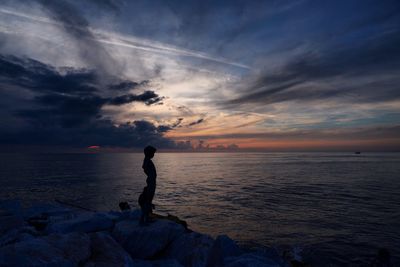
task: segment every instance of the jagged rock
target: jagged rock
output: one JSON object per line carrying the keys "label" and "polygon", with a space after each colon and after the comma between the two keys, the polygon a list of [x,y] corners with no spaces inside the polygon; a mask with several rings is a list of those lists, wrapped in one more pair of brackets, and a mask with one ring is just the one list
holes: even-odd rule
{"label": "jagged rock", "polygon": [[122,212],[123,218],[135,220],[139,220],[139,219],[141,215],[141,210],[139,209],[134,209],[136,210],[128,211],[124,211]]}
{"label": "jagged rock", "polygon": [[167,258],[172,258],[178,260],[181,264],[185,266],[196,267],[202,267],[206,266],[210,250],[213,245],[214,240],[210,236],[194,232],[183,234],[174,240],[170,245],[166,251],[164,255]]}
{"label": "jagged rock", "polygon": [[224,258],[240,256],[243,252],[242,251],[236,243],[236,242],[225,235],[219,235],[216,239],[210,251],[207,266],[216,266],[216,267],[225,265],[224,264]]}
{"label": "jagged rock", "polygon": [[28,224],[32,226],[39,231],[45,231],[49,224],[55,224],[62,221],[70,220],[76,218],[79,214],[79,212],[64,207],[56,204],[43,203],[39,203],[31,206],[23,211],[23,215]]}
{"label": "jagged rock", "polygon": [[120,210],[123,211],[127,210],[131,210],[131,208],[129,204],[127,203],[129,202],[120,202],[119,205]]}
{"label": "jagged rock", "polygon": [[113,220],[102,214],[97,214],[87,213],[72,219],[58,222],[52,223],[47,227],[47,233],[61,233],[78,232],[87,233],[100,231],[107,230],[111,230],[114,225]]}
{"label": "jagged rock", "polygon": [[22,216],[21,215],[21,211],[20,202],[17,200],[7,200],[5,201],[1,201],[0,204],[0,236],[14,229],[17,229],[25,225],[25,223]]}
{"label": "jagged rock", "polygon": [[191,231],[192,230],[188,229],[188,225],[186,221],[180,219],[179,217],[169,214],[166,216],[154,213],[150,214],[150,217],[154,219],[162,219],[169,220],[176,223],[181,225],[186,229],[189,231]]}
{"label": "jagged rock", "polygon": [[260,254],[271,261],[278,263],[283,266],[286,262],[282,257],[280,252],[277,249],[273,248],[260,248],[258,249]]}
{"label": "jagged rock", "polygon": [[19,242],[0,248],[0,266],[78,266],[78,264],[82,263],[90,256],[90,242],[89,237],[85,234],[73,233],[75,234],[61,235],[53,235],[43,238],[34,238]]}
{"label": "jagged rock", "polygon": [[43,216],[56,218],[58,217],[63,220],[70,219],[74,217],[75,217],[74,211],[70,209],[63,206],[57,205],[59,204],[43,203],[36,203],[23,211],[23,215],[26,220],[28,220],[31,218],[39,217],[43,217]]}
{"label": "jagged rock", "polygon": [[227,267],[251,267],[255,266],[262,267],[280,267],[281,265],[274,260],[266,257],[257,253],[246,253],[236,257],[229,257],[224,259],[224,266]]}
{"label": "jagged rock", "polygon": [[23,241],[34,238],[34,236],[37,236],[38,234],[34,228],[30,227],[21,227],[23,228],[13,229],[0,236],[0,247],[8,245],[14,243]]}
{"label": "jagged rock", "polygon": [[141,215],[141,211],[137,209],[133,210],[116,211],[102,212],[98,213],[98,214],[102,214],[111,219],[115,222],[118,222],[124,220],[139,220],[139,219]]}
{"label": "jagged rock", "polygon": [[76,263],[81,263],[87,260],[90,256],[90,238],[87,234],[79,233],[70,233],[68,234],[52,234],[44,238],[49,244],[63,252],[64,258]]}
{"label": "jagged rock", "polygon": [[0,201],[0,216],[7,215],[21,215],[21,204],[19,200],[11,199],[9,200],[4,200]]}
{"label": "jagged rock", "polygon": [[90,234],[91,244],[91,256],[89,260],[85,265],[85,267],[93,267],[124,266],[128,267],[135,266],[131,257],[109,234],[105,233],[94,233]]}
{"label": "jagged rock", "polygon": [[44,214],[39,215],[41,216],[36,216],[32,217],[27,220],[28,224],[34,227],[36,230],[41,231],[45,230],[45,229],[49,223],[49,217]]}
{"label": "jagged rock", "polygon": [[23,226],[24,226],[25,223],[21,216],[14,215],[10,214],[10,215],[1,216],[0,219],[0,235],[2,235],[11,230],[19,228]]}
{"label": "jagged rock", "polygon": [[134,260],[134,266],[137,267],[184,267],[176,260],[171,259],[163,260],[157,260],[153,261],[139,260],[135,259],[137,260]]}
{"label": "jagged rock", "polygon": [[36,238],[31,240],[16,243],[0,248],[0,266],[67,266],[73,266],[73,262],[68,260],[64,258],[63,252],[56,248],[55,248],[43,239]]}
{"label": "jagged rock", "polygon": [[[0,266],[143,266],[156,267],[160,266],[180,267],[184,266],[219,267],[265,266],[264,267],[284,266],[282,258],[272,249],[248,253],[244,253],[233,240],[226,236],[219,236],[215,241],[209,236],[190,231],[182,220],[173,216],[156,216],[157,220],[147,226],[139,226],[140,210],[128,210],[121,212],[92,212],[68,209],[53,205],[36,205],[23,212],[15,201],[0,204]],[[46,231],[39,231],[24,222],[24,218],[38,229],[47,224]]]}
{"label": "jagged rock", "polygon": [[119,222],[115,226],[112,235],[117,242],[120,243],[131,256],[136,259],[149,259],[162,252],[174,240],[186,230],[180,225],[167,220],[158,220],[147,226],[140,226],[138,221],[127,220]]}

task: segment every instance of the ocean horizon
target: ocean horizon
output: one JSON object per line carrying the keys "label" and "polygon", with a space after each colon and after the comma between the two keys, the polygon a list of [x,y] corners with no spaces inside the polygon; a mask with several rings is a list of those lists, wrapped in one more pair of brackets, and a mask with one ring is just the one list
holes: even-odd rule
{"label": "ocean horizon", "polygon": [[[225,233],[244,246],[253,247],[297,248],[305,261],[315,266],[363,266],[371,260],[380,248],[387,248],[391,252],[395,264],[399,264],[400,232],[400,181],[398,175],[400,171],[400,153],[364,153],[357,155],[350,153],[320,153],[316,152],[302,153],[275,152],[271,153],[156,153],[154,160],[158,173],[156,194],[154,201],[157,213],[176,215],[187,221],[191,229],[215,236]],[[119,201],[126,201],[133,207],[138,207],[137,199],[145,184],[146,178],[141,167],[143,156],[137,153],[49,154],[14,153],[1,155],[0,178],[2,182],[0,199],[19,199],[26,205],[39,201],[48,202],[57,199],[93,210],[117,210]]]}

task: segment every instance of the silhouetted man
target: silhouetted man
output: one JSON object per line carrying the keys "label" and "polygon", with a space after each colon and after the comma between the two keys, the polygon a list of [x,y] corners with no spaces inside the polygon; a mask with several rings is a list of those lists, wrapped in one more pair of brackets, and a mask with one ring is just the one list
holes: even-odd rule
{"label": "silhouetted man", "polygon": [[140,219],[140,223],[144,224],[148,222],[148,217],[152,210],[154,206],[152,203],[154,197],[156,186],[156,179],[157,175],[155,166],[151,159],[153,158],[157,148],[151,146],[147,146],[144,150],[145,157],[143,163],[142,167],[144,171],[147,176],[146,183],[147,184],[139,198],[139,204],[142,210],[142,215]]}

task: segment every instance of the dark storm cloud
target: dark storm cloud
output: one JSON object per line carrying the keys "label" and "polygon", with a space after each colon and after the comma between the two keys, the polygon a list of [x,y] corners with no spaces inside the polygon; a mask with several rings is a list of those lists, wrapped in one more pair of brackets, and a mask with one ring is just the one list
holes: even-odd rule
{"label": "dark storm cloud", "polygon": [[139,83],[126,80],[115,84],[110,85],[109,88],[110,90],[125,91],[134,89],[141,86],[145,86],[149,84],[149,81],[146,80]]}
{"label": "dark storm cloud", "polygon": [[163,137],[158,129],[151,123],[147,121],[136,121],[116,126],[113,125],[112,121],[104,120],[98,120],[94,122],[89,122],[85,125],[79,128],[68,128],[46,127],[35,126],[12,134],[2,133],[0,136],[0,144],[7,144],[44,145],[63,145],[75,147],[86,147],[94,144],[103,146],[124,147],[142,147],[148,144],[152,144],[162,148],[175,146],[173,142]]}
{"label": "dark storm cloud", "polygon": [[113,105],[121,105],[137,101],[138,102],[143,102],[147,105],[151,105],[157,103],[159,103],[163,98],[164,97],[160,97],[153,91],[145,91],[145,92],[139,95],[130,94],[118,96],[111,99],[107,101],[108,104]]}
{"label": "dark storm cloud", "polygon": [[[25,58],[23,59],[12,56],[8,56],[0,55],[0,81],[6,83],[30,89],[36,93],[47,93],[47,95],[37,97],[38,101],[43,104],[50,103],[57,103],[64,99],[67,100],[95,99],[98,104],[102,105],[106,104],[115,105],[121,105],[133,102],[143,102],[148,105],[157,103],[164,98],[159,96],[153,91],[146,91],[141,94],[126,94],[114,97],[101,97],[95,94],[104,91],[98,83],[96,72],[91,70],[66,68],[62,70],[64,74],[50,66],[35,60]],[[115,85],[105,86],[114,89],[116,86],[119,89],[133,88],[140,84],[145,84],[147,81],[139,83],[125,80]]]}
{"label": "dark storm cloud", "polygon": [[68,68],[64,69],[65,74],[63,75],[59,73],[56,69],[48,65],[32,59],[0,55],[0,78],[2,83],[10,83],[24,88],[28,88],[35,91],[44,93],[48,92],[61,93],[76,93],[83,94],[97,91],[97,89],[94,85],[96,81],[97,76],[95,72],[83,69],[79,70]]}
{"label": "dark storm cloud", "polygon": [[[104,91],[98,83],[96,73],[90,70],[64,69],[62,73],[53,67],[31,59],[22,59],[11,56],[0,55],[0,88],[7,91],[11,88],[15,95],[23,95],[24,90],[33,96],[30,102],[30,108],[20,107],[18,101],[13,105],[14,109],[12,114],[25,121],[26,125],[16,132],[8,133],[8,129],[2,129],[2,136],[0,142],[11,144],[47,144],[70,145],[89,145],[94,143],[105,146],[142,146],[150,142],[162,146],[172,146],[172,142],[161,135],[169,129],[163,128],[158,128],[149,122],[142,120],[116,126],[112,121],[102,118],[101,109],[104,105],[122,105],[134,102],[142,102],[148,105],[157,103],[163,99],[153,91],[145,91],[140,94],[125,94],[117,96],[104,96],[100,94]],[[137,83],[124,80],[120,83],[133,85]],[[3,98],[0,103],[6,100]]]}

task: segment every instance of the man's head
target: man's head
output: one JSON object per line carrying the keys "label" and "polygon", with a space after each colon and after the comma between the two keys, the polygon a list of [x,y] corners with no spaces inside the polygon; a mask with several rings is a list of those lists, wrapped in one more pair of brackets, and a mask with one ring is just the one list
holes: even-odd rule
{"label": "man's head", "polygon": [[153,158],[156,151],[156,148],[155,148],[151,146],[148,146],[144,148],[144,151],[145,157],[149,158]]}

